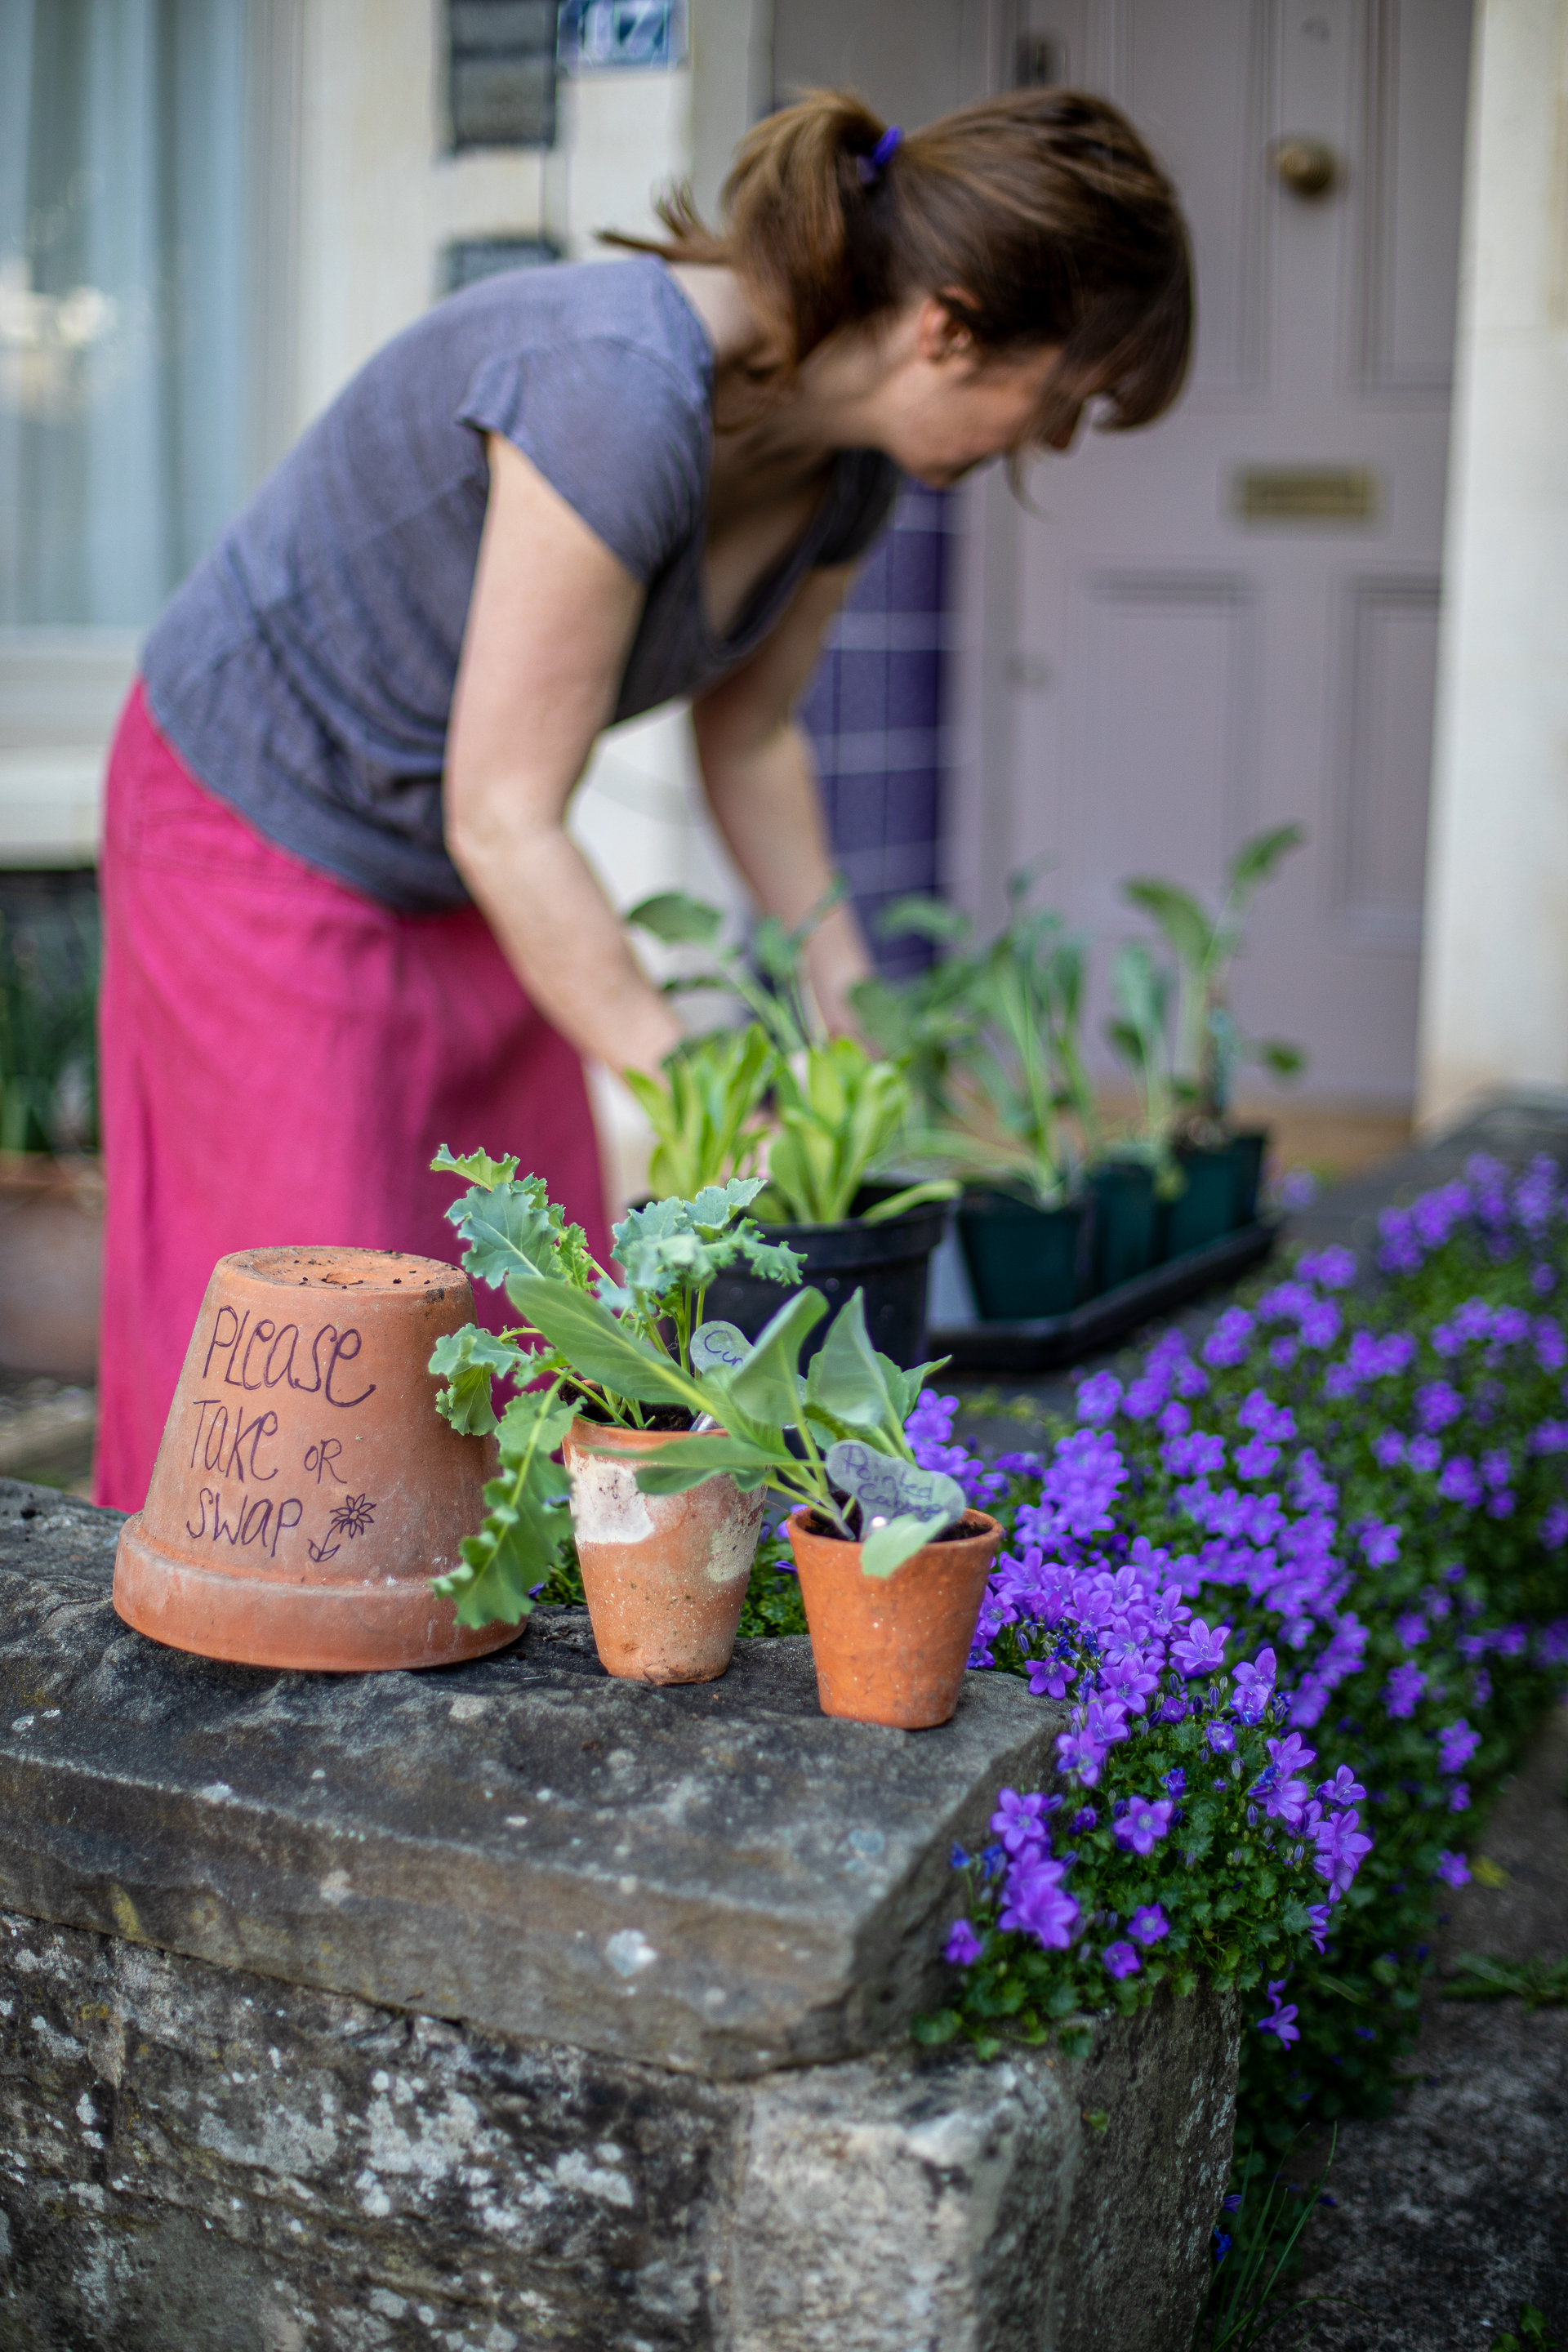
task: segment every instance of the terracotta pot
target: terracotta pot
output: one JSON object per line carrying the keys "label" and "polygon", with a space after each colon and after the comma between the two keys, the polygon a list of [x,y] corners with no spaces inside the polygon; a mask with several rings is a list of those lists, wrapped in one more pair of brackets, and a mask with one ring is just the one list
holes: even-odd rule
{"label": "terracotta pot", "polygon": [[571,1508],[582,1577],[599,1658],[610,1675],[659,1685],[698,1682],[720,1677],[729,1666],[762,1524],[765,1493],[742,1494],[728,1476],[714,1476],[685,1493],[668,1496],[645,1496],[636,1485],[636,1461],[687,1442],[689,1433],[620,1428],[577,1419],[569,1430],[563,1453],[572,1485]]}
{"label": "terracotta pot", "polygon": [[57,1160],[43,1154],[0,1154],[0,1369],[89,1383],[96,1375],[104,1187],[99,1163],[91,1159]]}
{"label": "terracotta pot", "polygon": [[481,1526],[484,1482],[496,1466],[494,1440],[458,1436],[434,1410],[437,1383],[426,1369],[436,1339],[473,1319],[472,1292],[463,1274],[440,1261],[365,1249],[291,1247],[248,1250],[219,1260],[202,1305],[142,1509],[125,1524],[117,1552],[113,1595],[118,1614],[138,1630],[175,1648],[253,1665],[329,1672],[446,1664],[489,1652],[517,1638],[508,1624],[465,1629],[428,1583],[458,1563],[460,1540]]}
{"label": "terracotta pot", "polygon": [[788,1525],[811,1639],[821,1708],[827,1715],[910,1730],[944,1724],[955,1708],[1000,1531],[997,1521],[973,1509],[965,1513],[963,1536],[927,1545],[886,1579],[867,1576],[860,1567],[861,1546],[813,1531],[805,1505],[792,1512]]}

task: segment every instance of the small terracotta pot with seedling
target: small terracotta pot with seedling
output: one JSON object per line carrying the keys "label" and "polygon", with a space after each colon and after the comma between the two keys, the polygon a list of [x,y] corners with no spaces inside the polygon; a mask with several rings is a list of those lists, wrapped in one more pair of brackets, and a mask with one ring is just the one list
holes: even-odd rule
{"label": "small terracotta pot with seedling", "polygon": [[[479,1278],[505,1289],[521,1320],[502,1338],[469,1326],[437,1347],[431,1367],[448,1381],[438,1406],[456,1428],[498,1432],[502,1473],[487,1492],[488,1517],[458,1570],[441,1583],[467,1623],[499,1615],[514,1625],[561,1567],[569,1523],[600,1661],[611,1675],[664,1685],[711,1679],[725,1673],[731,1656],[762,1524],[763,1491],[709,1468],[658,1493],[644,1487],[643,1470],[687,1454],[718,1426],[719,1391],[705,1376],[722,1370],[726,1341],[700,1324],[703,1295],[718,1273],[739,1262],[772,1282],[798,1283],[795,1255],[764,1241],[744,1212],[762,1184],[755,1177],[702,1190],[692,1202],[668,1199],[631,1212],[614,1230],[621,1280],[594,1261],[581,1229],[567,1224],[539,1178],[516,1179],[516,1161],[440,1154],[437,1168],[469,1177],[472,1188],[448,1213],[468,1245],[464,1264]],[[498,1421],[490,1389],[495,1372],[510,1375],[519,1391]]]}
{"label": "small terracotta pot with seedling", "polygon": [[469,1322],[473,1294],[460,1271],[440,1261],[371,1250],[294,1247],[248,1250],[220,1259],[202,1304],[142,1509],[124,1525],[117,1551],[112,1599],[120,1616],[140,1632],[174,1647],[244,1664],[316,1671],[355,1671],[444,1664],[483,1654],[512,1637],[507,1625],[460,1624],[450,1599],[431,1592],[431,1579],[460,1565],[462,1545],[479,1535],[495,1450],[489,1439],[443,1427],[431,1410],[436,1387],[426,1368],[433,1344]]}
{"label": "small terracotta pot with seedling", "polygon": [[951,1477],[921,1469],[853,1441],[831,1446],[825,1461],[840,1505],[832,1517],[806,1505],[793,1511],[787,1526],[813,1647],[820,1705],[824,1713],[912,1731],[945,1723],[955,1709],[1001,1530],[994,1519],[966,1507],[963,1491]]}

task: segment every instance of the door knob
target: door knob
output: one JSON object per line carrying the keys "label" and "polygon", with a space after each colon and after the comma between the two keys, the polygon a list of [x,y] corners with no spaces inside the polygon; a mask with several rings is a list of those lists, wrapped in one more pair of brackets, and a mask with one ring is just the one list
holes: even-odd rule
{"label": "door knob", "polygon": [[1325,142],[1305,136],[1292,135],[1277,140],[1271,150],[1271,164],[1278,180],[1288,192],[1302,200],[1314,201],[1330,193],[1339,175],[1337,156]]}

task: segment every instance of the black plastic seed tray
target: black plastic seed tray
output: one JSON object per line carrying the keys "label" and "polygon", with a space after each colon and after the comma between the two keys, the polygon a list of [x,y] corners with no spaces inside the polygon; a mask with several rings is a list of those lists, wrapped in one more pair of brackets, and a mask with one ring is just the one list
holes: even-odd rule
{"label": "black plastic seed tray", "polygon": [[1030,1374],[1064,1368],[1117,1345],[1151,1321],[1228,1282],[1270,1255],[1282,1220],[1264,1217],[1204,1248],[1184,1255],[1086,1302],[1068,1313],[1035,1320],[979,1322],[931,1328],[927,1334],[927,1354],[951,1357],[951,1371]]}

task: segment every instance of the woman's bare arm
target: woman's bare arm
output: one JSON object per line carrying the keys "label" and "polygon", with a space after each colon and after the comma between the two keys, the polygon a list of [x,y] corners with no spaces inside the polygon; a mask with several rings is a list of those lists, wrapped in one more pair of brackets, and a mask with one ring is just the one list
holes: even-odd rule
{"label": "woman's bare arm", "polygon": [[566,808],[600,731],[612,720],[616,692],[644,602],[639,584],[522,455],[499,436],[490,436],[489,505],[448,730],[445,783],[446,839],[452,857],[531,999],[576,1047],[618,1069],[630,1066],[652,1073],[680,1034],[679,1024],[635,961],[616,913],[563,826]]}
{"label": "woman's bare arm", "polygon": [[[789,611],[752,660],[694,700],[693,723],[705,788],[716,822],[761,908],[790,927],[800,921],[828,888],[835,872],[809,742],[791,714],[819,658],[824,633],[841,604],[854,573],[847,568],[808,573]],[[834,909],[814,935],[806,951],[807,968],[820,1010],[830,1030],[846,1033],[855,1027],[847,992],[872,968],[858,920],[847,901]]]}

